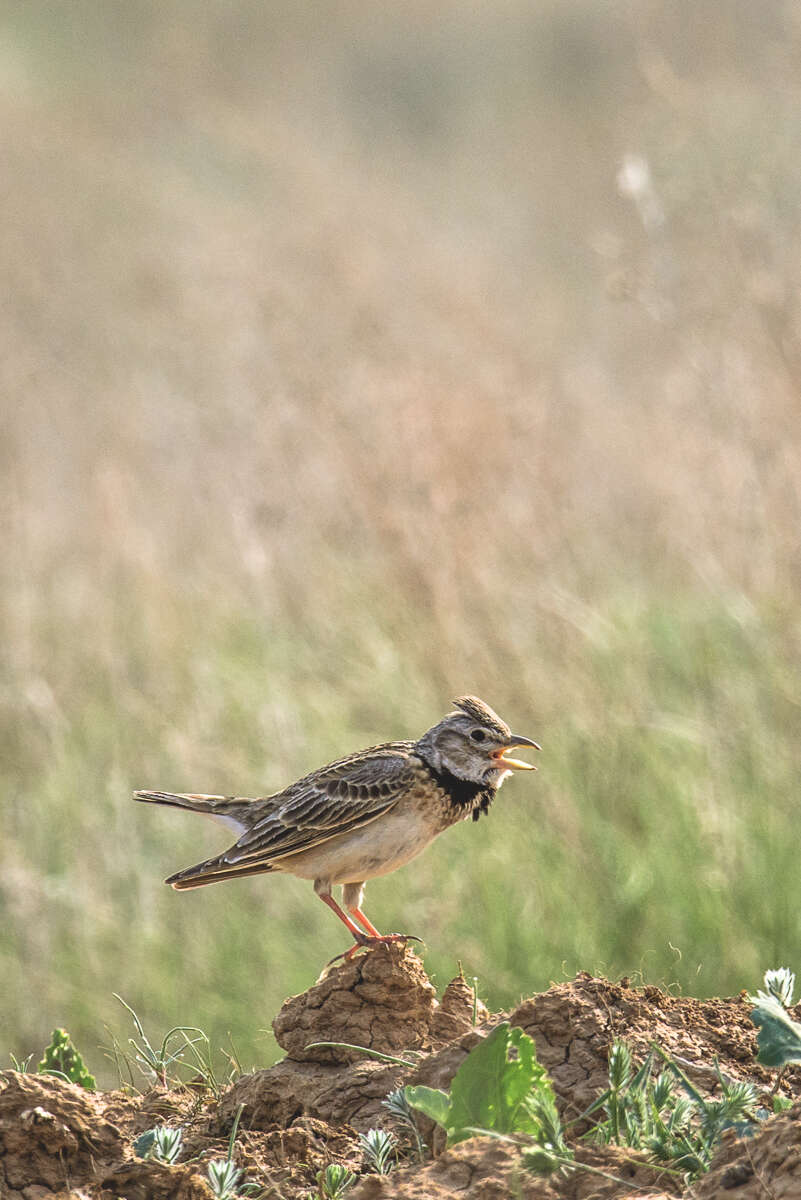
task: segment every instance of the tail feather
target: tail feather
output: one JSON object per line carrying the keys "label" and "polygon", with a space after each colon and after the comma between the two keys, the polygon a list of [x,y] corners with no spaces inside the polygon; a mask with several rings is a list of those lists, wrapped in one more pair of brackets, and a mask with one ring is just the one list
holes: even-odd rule
{"label": "tail feather", "polygon": [[[248,808],[253,801],[241,797],[167,792],[140,790],[133,793],[134,800],[189,810],[213,818],[240,835],[248,828]],[[234,865],[224,862],[224,856],[220,855],[173,874],[164,881],[177,890],[191,889],[227,879],[270,871],[272,867],[251,862]]]}
{"label": "tail feather", "polygon": [[266,864],[233,866],[223,864],[220,858],[208,860],[174,874],[164,881],[176,890],[187,890],[234,878],[270,872],[272,868]]}
{"label": "tail feather", "polygon": [[153,803],[181,808],[214,816],[214,811],[227,802],[233,802],[235,798],[218,795],[175,793],[142,790],[133,792],[133,800]]}

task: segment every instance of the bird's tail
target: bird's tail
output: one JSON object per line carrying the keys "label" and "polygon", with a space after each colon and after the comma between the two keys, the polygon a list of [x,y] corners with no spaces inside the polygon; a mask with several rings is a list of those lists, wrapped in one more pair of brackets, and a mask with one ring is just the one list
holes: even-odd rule
{"label": "bird's tail", "polygon": [[[135,800],[189,810],[213,818],[240,835],[248,828],[248,809],[254,800],[241,797],[230,797],[214,795],[175,793],[156,791],[137,791],[132,795]],[[220,855],[178,872],[167,878],[166,882],[177,890],[194,888],[231,878],[263,873],[272,869],[262,863],[255,865],[251,863],[232,864],[225,861],[225,855]]]}
{"label": "bird's tail", "polygon": [[262,863],[257,865],[241,864],[235,867],[225,863],[222,855],[175,873],[164,881],[176,890],[187,890],[230,879],[269,872],[272,868]]}
{"label": "bird's tail", "polygon": [[142,790],[133,792],[133,800],[181,808],[212,816],[220,815],[220,810],[225,808],[226,804],[233,802],[235,798],[216,795],[174,793]]}

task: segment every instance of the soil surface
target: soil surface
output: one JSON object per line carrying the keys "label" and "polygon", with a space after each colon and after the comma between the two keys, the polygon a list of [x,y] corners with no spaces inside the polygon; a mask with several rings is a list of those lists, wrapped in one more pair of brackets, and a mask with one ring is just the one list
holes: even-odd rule
{"label": "soil surface", "polygon": [[[690,1188],[651,1165],[641,1153],[581,1142],[582,1123],[569,1127],[578,1167],[543,1179],[523,1170],[515,1147],[489,1138],[474,1138],[446,1150],[441,1132],[423,1120],[420,1127],[431,1151],[422,1164],[382,1103],[390,1091],[408,1082],[446,1088],[466,1055],[502,1018],[524,1029],[536,1042],[538,1056],[551,1075],[564,1120],[576,1119],[606,1086],[609,1045],[619,1036],[643,1057],[653,1041],[669,1051],[700,1090],[712,1096],[718,1086],[715,1062],[726,1077],[751,1080],[767,1094],[776,1077],[755,1063],[756,1040],[746,996],[701,1001],[583,975],[527,1000],[510,1013],[489,1015],[462,977],[451,982],[440,999],[413,951],[394,945],[381,947],[331,969],[305,993],[287,1000],[274,1021],[276,1037],[288,1056],[273,1067],[240,1077],[219,1099],[195,1089],[153,1089],[143,1094],[90,1092],[45,1075],[0,1072],[0,1199],[11,1200],[81,1197],[93,1200],[210,1200],[205,1168],[210,1159],[226,1157],[231,1124],[240,1105],[244,1106],[234,1155],[245,1181],[260,1186],[263,1196],[292,1200],[318,1194],[316,1176],[329,1163],[343,1164],[357,1175],[347,1200],[502,1200],[609,1200],[613,1197],[682,1195],[702,1200],[801,1197],[801,1104],[766,1121],[755,1138],[726,1136],[708,1174]],[[132,1142],[141,1132],[160,1124],[183,1127],[180,1161],[170,1166],[135,1157]],[[376,1126],[394,1130],[399,1139],[399,1163],[389,1176],[369,1173],[357,1135]],[[363,1045],[395,1061],[371,1059],[340,1046],[314,1046],[319,1042]],[[785,1074],[780,1087],[786,1095],[799,1095],[800,1071]]]}

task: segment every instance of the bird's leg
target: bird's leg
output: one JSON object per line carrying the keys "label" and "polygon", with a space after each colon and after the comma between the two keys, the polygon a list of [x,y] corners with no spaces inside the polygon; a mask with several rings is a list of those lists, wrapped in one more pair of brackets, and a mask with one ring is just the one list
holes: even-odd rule
{"label": "bird's leg", "polygon": [[341,921],[345,924],[356,940],[357,945],[353,947],[353,952],[362,945],[367,944],[369,939],[350,919],[334,899],[330,893],[317,892],[321,900],[328,905]]}
{"label": "bird's leg", "polygon": [[[395,933],[386,935],[382,935],[364,914],[361,908],[364,892],[364,883],[353,883],[344,885],[343,892],[343,901],[347,909],[368,933],[368,945],[384,944],[405,943],[410,940],[420,940],[412,935],[408,935]],[[356,953],[357,945],[349,954]]]}
{"label": "bird's leg", "polygon": [[349,906],[349,911],[366,931],[371,937],[378,938],[382,936],[357,905]]}
{"label": "bird's leg", "polygon": [[367,932],[371,942],[392,943],[411,940],[420,940],[413,935],[409,935],[396,933],[386,935],[382,935],[373,925],[359,907],[353,905],[349,905],[348,910],[364,928]]}
{"label": "bird's leg", "polygon": [[355,939],[355,944],[347,951],[330,961],[334,962],[341,958],[348,961],[361,949],[383,944],[389,944],[411,940],[421,940],[410,935],[394,934],[381,935],[369,921],[361,911],[360,905],[363,897],[363,884],[347,884],[344,888],[344,902],[349,911],[355,916],[367,932],[362,932],[337,903],[331,894],[331,884],[329,880],[317,879],[314,884],[316,893],[347,927]]}

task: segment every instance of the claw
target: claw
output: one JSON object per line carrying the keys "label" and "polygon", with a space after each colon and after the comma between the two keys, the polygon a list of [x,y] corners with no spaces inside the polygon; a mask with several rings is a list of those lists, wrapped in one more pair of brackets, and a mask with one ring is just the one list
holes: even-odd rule
{"label": "claw", "polygon": [[348,962],[361,950],[368,950],[383,944],[407,943],[413,941],[422,944],[422,940],[415,935],[395,933],[381,936],[358,935],[353,946],[331,959],[326,965],[330,966],[340,960]]}

